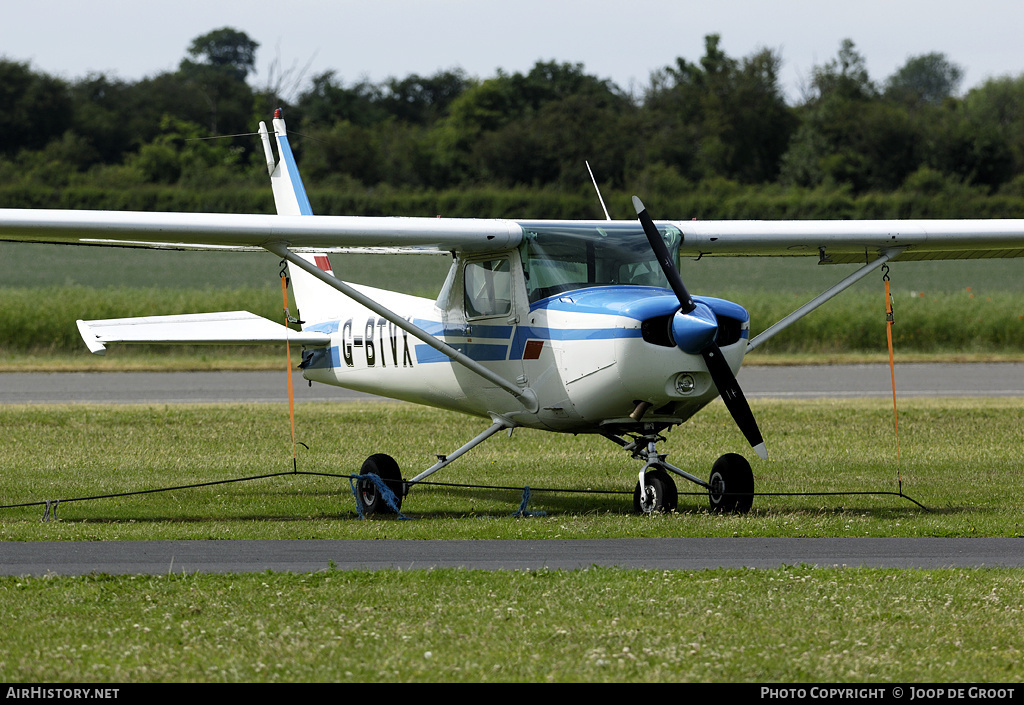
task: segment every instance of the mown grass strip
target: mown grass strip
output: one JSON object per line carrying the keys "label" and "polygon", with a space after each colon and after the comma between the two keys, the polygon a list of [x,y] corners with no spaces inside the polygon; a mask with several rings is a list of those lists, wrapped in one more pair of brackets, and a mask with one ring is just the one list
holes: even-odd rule
{"label": "mown grass strip", "polygon": [[[903,490],[930,510],[887,495],[857,495],[863,491],[894,492],[898,489],[891,405],[886,400],[808,401],[753,400],[752,406],[772,450],[769,462],[752,461],[759,493],[847,493],[851,494],[756,497],[752,514],[740,517],[710,515],[702,489],[681,480],[679,513],[642,519],[632,515],[631,494],[639,464],[600,437],[562,435],[524,429],[490,440],[431,479],[454,484],[532,487],[530,509],[547,513],[527,520],[507,520],[521,501],[522,490],[437,486],[415,488],[402,510],[416,521],[358,520],[348,479],[373,452],[387,452],[397,459],[407,478],[432,464],[435,454],[450,452],[478,430],[471,418],[405,404],[302,404],[296,410],[297,438],[310,447],[299,451],[298,469],[338,477],[297,475],[148,495],[61,504],[58,522],[40,523],[41,506],[0,511],[0,536],[3,540],[205,538],[554,538],[701,536],[1019,536],[1024,535],[1024,464],[1018,451],[1024,412],[1022,399],[901,400],[900,417]],[[11,406],[0,408],[0,505],[181,486],[292,470],[288,408],[283,405]],[[661,447],[671,462],[703,478],[721,453],[748,451],[725,408],[718,402],[672,433]],[[542,492],[541,488],[599,490],[601,494]]]}
{"label": "mown grass strip", "polygon": [[8,682],[432,682],[722,682],[1019,683],[1024,611],[1023,570],[949,570],[818,569],[802,566],[769,570],[646,571],[597,568],[579,571],[482,572],[459,570],[351,572],[328,571],[312,574],[185,575],[0,578],[0,611],[5,617],[5,638],[0,641],[0,671]]}

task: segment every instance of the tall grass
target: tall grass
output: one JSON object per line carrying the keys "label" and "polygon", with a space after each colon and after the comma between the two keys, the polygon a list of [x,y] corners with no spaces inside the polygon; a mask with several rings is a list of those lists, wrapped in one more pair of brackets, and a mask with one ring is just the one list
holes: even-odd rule
{"label": "tall grass", "polygon": [[[975,298],[969,291],[955,294],[903,295],[894,305],[893,343],[896,350],[903,353],[1018,355],[1024,352],[1024,298],[1018,294],[1004,293]],[[759,348],[761,354],[784,353],[822,353],[877,352],[886,350],[886,316],[884,296],[870,297],[859,296],[836,300],[807,316]],[[752,336],[804,303],[800,297],[783,294],[760,294],[742,299],[752,318]]]}
{"label": "tall grass", "polygon": [[[953,184],[925,193],[916,188],[886,193],[855,194],[844,186],[809,189],[774,185],[744,186],[720,178],[695,185],[673,178],[665,182],[637,183],[622,191],[605,190],[604,196],[613,218],[632,218],[631,195],[640,194],[656,214],[666,219],[779,219],[958,218],[1012,218],[1024,213],[1024,199],[1013,194],[990,195],[983,190]],[[380,185],[370,188],[342,183],[326,186],[307,184],[311,202],[316,213],[328,215],[375,215],[569,219],[602,217],[600,205],[589,185],[582,179],[583,186],[563,191],[549,188],[470,186],[441,190],[403,189]],[[9,208],[57,208],[113,210],[246,213],[274,213],[272,193],[264,184],[245,179],[236,184],[197,188],[137,184],[112,186],[72,185],[57,190],[44,184],[0,184],[0,203]]]}
{"label": "tall grass", "polygon": [[64,353],[84,350],[76,324],[77,319],[86,320],[183,313],[243,310],[248,310],[276,321],[283,319],[281,293],[264,288],[207,289],[110,288],[101,289],[79,286],[0,289],[3,306],[0,310],[0,349],[5,352]]}
{"label": "tall grass", "polygon": [[[226,310],[248,310],[276,321],[282,318],[278,258],[265,254],[173,252],[0,243],[0,254],[7,267],[0,294],[0,354],[81,354],[83,350],[74,320]],[[894,344],[903,353],[1024,355],[1024,282],[1017,259],[979,261],[894,263],[890,273],[895,306]],[[749,309],[755,335],[853,271],[855,266],[817,266],[812,258],[706,258],[681,262],[681,271],[690,291],[732,299]],[[885,301],[880,274],[863,280],[763,346],[758,354],[822,354],[880,352],[885,350]],[[381,256],[344,254],[331,256],[334,270],[341,279],[433,298],[439,290],[452,261],[447,256]]]}
{"label": "tall grass", "polygon": [[[93,288],[80,286],[0,289],[0,354],[76,354],[84,351],[75,320],[218,311],[247,310],[278,322],[282,317],[281,293],[272,288],[242,287],[229,289]],[[912,296],[904,292],[895,304],[894,344],[900,353],[1017,355],[1024,351],[1024,298],[1014,292],[975,296],[968,292]],[[859,296],[839,297],[761,346],[758,354],[823,354],[876,352],[885,351],[885,321],[884,296]],[[731,297],[745,306],[751,314],[751,329],[755,335],[802,304],[809,297],[783,292],[737,292]]]}

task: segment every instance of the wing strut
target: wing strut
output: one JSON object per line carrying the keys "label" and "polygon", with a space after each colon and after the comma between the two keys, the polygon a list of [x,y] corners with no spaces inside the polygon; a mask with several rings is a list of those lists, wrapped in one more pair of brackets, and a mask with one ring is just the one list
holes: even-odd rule
{"label": "wing strut", "polygon": [[328,273],[294,254],[283,243],[266,243],[263,247],[339,291],[461,365],[511,394],[531,413],[536,413],[539,409],[539,402],[536,393],[529,387],[522,389],[451,346],[445,343]]}
{"label": "wing strut", "polygon": [[846,289],[902,252],[904,248],[886,249],[880,257],[862,267],[841,281],[768,328],[751,340],[748,344],[746,352],[749,352],[781,331]]}
{"label": "wing strut", "polygon": [[408,481],[408,485],[416,484],[439,470],[501,430],[514,428],[514,424],[503,418],[495,416],[491,426],[448,456],[438,456],[438,462]]}

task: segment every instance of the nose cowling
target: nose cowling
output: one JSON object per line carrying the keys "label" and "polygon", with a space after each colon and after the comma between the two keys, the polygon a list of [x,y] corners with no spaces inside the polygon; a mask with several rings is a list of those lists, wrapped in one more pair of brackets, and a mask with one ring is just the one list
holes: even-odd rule
{"label": "nose cowling", "polygon": [[671,325],[671,330],[674,342],[684,352],[695,355],[699,354],[715,340],[718,332],[718,320],[711,308],[704,303],[695,301],[695,308],[687,314],[680,310],[674,314]]}

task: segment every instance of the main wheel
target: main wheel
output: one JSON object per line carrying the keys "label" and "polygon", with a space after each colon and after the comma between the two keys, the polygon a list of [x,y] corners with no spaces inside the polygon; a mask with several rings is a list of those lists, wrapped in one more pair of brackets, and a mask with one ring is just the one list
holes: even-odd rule
{"label": "main wheel", "polygon": [[714,512],[747,514],[752,507],[754,483],[751,467],[744,457],[733,452],[722,456],[714,463],[709,482],[709,499],[711,508]]}
{"label": "main wheel", "polygon": [[678,493],[674,482],[665,470],[658,468],[645,471],[645,484],[649,489],[649,493],[653,490],[653,498],[644,503],[641,498],[641,490],[639,480],[636,484],[633,499],[634,511],[638,514],[667,513],[676,510],[678,501]]}
{"label": "main wheel", "polygon": [[[384,454],[374,454],[365,460],[361,467],[360,475],[368,475],[373,474],[379,477],[387,488],[394,494],[396,507],[400,510],[403,497],[403,482],[398,464],[391,456]],[[363,511],[366,516],[377,514],[392,514],[397,513],[386,502],[382,491],[371,478],[357,480],[357,488],[363,507]]]}

